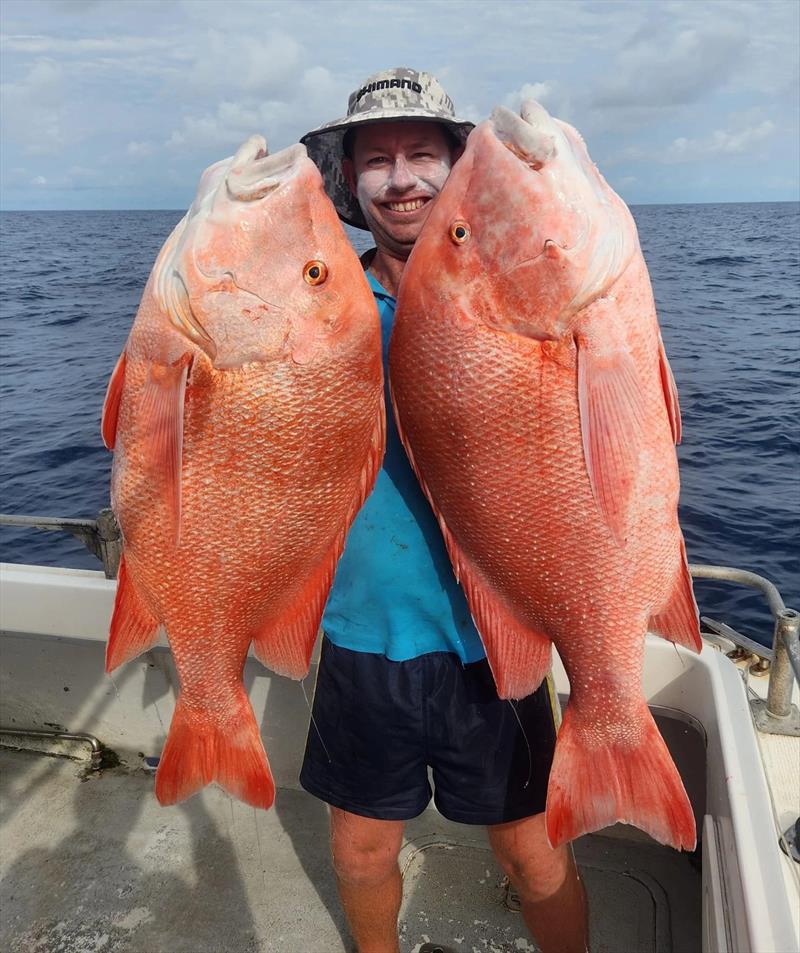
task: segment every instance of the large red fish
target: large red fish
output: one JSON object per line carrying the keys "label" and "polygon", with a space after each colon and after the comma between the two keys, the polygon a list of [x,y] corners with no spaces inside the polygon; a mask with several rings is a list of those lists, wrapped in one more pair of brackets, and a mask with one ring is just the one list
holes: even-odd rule
{"label": "large red fish", "polygon": [[156,794],[163,805],[180,801],[213,780],[246,803],[269,808],[275,787],[241,674],[249,646],[270,669],[297,679],[305,675],[332,577],[349,526],[373,484],[384,447],[381,338],[373,296],[314,167],[302,145],[268,156],[263,138],[253,136],[235,156],[206,170],[192,207],[163,246],[146,287],[131,333],[109,384],[102,425],[105,444],[114,450],[112,502],[125,541],[107,655],[108,672],[153,645],[163,624],[179,671],[181,689],[156,778]]}
{"label": "large red fish", "polygon": [[547,799],[547,832],[553,846],[619,820],[634,824],[662,842],[690,850],[695,844],[695,821],[682,782],[641,694],[644,636],[648,628],[678,643],[700,649],[698,620],[677,512],[679,481],[674,444],[681,434],[677,395],[660,336],[648,274],[630,212],[597,172],[578,133],[534,103],[525,103],[521,118],[502,108],[473,131],[416,244],[403,275],[390,354],[390,380],[402,437],[442,528],[457,575],[463,584],[502,698],[520,698],[536,688],[551,665],[551,644],[555,642],[570,678],[571,694],[558,739]]}

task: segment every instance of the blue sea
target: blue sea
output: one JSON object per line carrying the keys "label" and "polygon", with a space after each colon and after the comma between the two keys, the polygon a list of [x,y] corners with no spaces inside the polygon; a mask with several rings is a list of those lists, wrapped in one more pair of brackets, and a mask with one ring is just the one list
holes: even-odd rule
{"label": "blue sea", "polygon": [[[652,280],[665,343],[679,389],[685,438],[678,450],[682,476],[681,515],[690,561],[737,566],[767,576],[780,588],[788,604],[800,609],[800,467],[800,203],[641,206],[632,208]],[[9,212],[0,214],[0,403],[0,509],[3,513],[92,518],[107,504],[111,456],[100,442],[99,417],[108,377],[123,346],[156,254],[182,211],[88,212]],[[0,561],[99,569],[95,559],[69,536],[0,526]],[[771,641],[771,619],[760,596],[721,583],[695,583],[700,610],[764,642]],[[360,252],[370,245],[367,234],[351,230],[351,238]]]}

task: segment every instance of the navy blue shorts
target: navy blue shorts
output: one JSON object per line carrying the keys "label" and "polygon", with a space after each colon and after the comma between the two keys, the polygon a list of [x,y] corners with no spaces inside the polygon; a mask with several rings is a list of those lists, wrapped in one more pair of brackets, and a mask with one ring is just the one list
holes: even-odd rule
{"label": "navy blue shorts", "polygon": [[448,819],[469,824],[492,825],[520,819],[543,812],[556,735],[555,699],[550,678],[533,694],[515,703],[498,699],[487,660],[465,665],[452,653],[430,653],[408,661],[394,662],[381,655],[349,651],[324,638],[314,697],[313,710],[300,782],[307,791],[334,806],[362,816],[388,820],[407,820],[420,814],[428,804],[432,793],[427,770],[431,767],[436,808]]}

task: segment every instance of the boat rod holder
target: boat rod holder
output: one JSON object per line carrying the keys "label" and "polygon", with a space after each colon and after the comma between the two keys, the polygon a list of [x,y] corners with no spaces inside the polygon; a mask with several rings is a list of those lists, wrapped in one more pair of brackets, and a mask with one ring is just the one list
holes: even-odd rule
{"label": "boat rod holder", "polygon": [[[94,735],[81,732],[70,732],[63,730],[20,729],[0,726],[0,739],[5,738],[35,739],[43,742],[50,741],[67,741],[85,743],[89,745],[91,751],[90,756],[91,770],[96,771],[102,767],[104,746]],[[12,741],[13,747],[18,746]],[[24,745],[19,745],[24,751]]]}
{"label": "boat rod holder", "polygon": [[800,683],[800,612],[786,607],[778,589],[766,578],[751,572],[730,567],[693,564],[689,566],[692,577],[732,582],[759,590],[765,595],[774,620],[773,644],[771,651],[726,625],[703,619],[708,626],[748,652],[771,661],[767,699],[753,698],[750,703],[756,727],[763,733],[800,736],[800,711],[791,701],[794,678]]}
{"label": "boat rod holder", "polygon": [[103,508],[95,520],[87,519],[63,519],[47,517],[10,515],[0,514],[0,525],[27,527],[47,531],[67,532],[79,539],[102,563],[106,578],[116,578],[122,551],[122,539],[119,527],[111,509]]}

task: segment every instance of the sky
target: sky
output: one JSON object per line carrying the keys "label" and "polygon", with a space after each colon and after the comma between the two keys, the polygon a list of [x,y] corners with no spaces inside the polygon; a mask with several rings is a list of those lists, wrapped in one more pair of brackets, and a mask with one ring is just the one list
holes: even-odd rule
{"label": "sky", "polygon": [[799,200],[800,196],[800,2],[791,0],[508,0],[501,4],[455,0],[300,0],[267,2],[226,0],[2,0],[0,10],[0,209],[184,209],[191,203],[202,169],[230,154],[252,133],[265,135],[272,153],[293,143],[313,127],[345,115],[348,95],[376,70],[402,65],[435,73],[455,102],[458,117],[479,122],[499,103],[516,108],[529,97],[581,130],[591,155],[611,186],[630,204]]}

